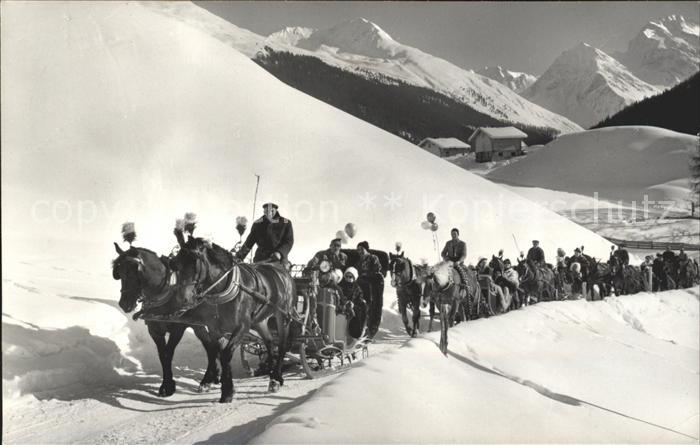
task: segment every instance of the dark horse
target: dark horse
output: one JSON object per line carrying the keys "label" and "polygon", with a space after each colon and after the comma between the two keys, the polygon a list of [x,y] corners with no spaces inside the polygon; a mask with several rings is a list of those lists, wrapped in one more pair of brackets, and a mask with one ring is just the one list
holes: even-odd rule
{"label": "dark horse", "polygon": [[553,301],[556,297],[556,289],[554,272],[549,268],[545,266],[538,266],[531,260],[527,259],[518,263],[520,278],[520,287],[526,292],[528,296],[534,296],[538,301]]}
{"label": "dark horse", "polygon": [[612,277],[613,285],[616,295],[634,294],[644,290],[644,280],[641,271],[638,267],[629,265],[624,265],[617,256],[614,256],[609,259],[610,271]]}
{"label": "dark horse", "polygon": [[[447,356],[448,340],[447,331],[454,323],[455,315],[460,311],[464,312],[469,300],[480,298],[480,289],[475,271],[468,270],[466,274],[467,283],[462,283],[459,273],[450,262],[441,262],[433,266],[425,269],[420,279],[424,281],[431,298],[439,305],[441,329],[440,351]],[[468,316],[464,315],[462,319],[466,320]]]}
{"label": "dark horse", "polygon": [[[155,253],[147,249],[132,247],[125,251],[115,243],[115,248],[119,256],[113,262],[112,267],[113,279],[121,281],[121,293],[119,305],[126,314],[132,312],[140,299],[146,306],[150,302],[153,306],[164,305],[175,299],[176,287],[170,284],[170,279],[173,273]],[[149,334],[156,345],[162,369],[163,380],[158,392],[159,396],[167,397],[173,394],[176,386],[172,372],[172,363],[174,352],[186,329],[190,326],[206,350],[208,361],[207,369],[199,386],[200,391],[209,389],[212,384],[219,383],[219,372],[216,360],[218,353],[216,342],[212,340],[205,326],[153,321],[146,321]]]}
{"label": "dark horse", "polygon": [[[221,385],[222,392],[220,402],[227,403],[232,401],[234,389],[230,362],[234,351],[241,343],[245,334],[252,328],[259,333],[266,346],[270,376],[268,390],[275,392],[285,383],[282,374],[283,359],[287,352],[291,309],[296,294],[294,281],[286,268],[279,263],[260,263],[252,264],[237,263],[227,250],[215,244],[210,244],[199,238],[195,238],[182,245],[173,263],[180,272],[184,300],[194,301],[197,306],[187,311],[185,315],[202,319],[219,346],[219,358],[222,366]],[[274,315],[278,339],[276,367],[273,362],[275,358],[273,340],[268,321]]]}
{"label": "dark horse", "polygon": [[[400,313],[408,335],[414,338],[419,332],[420,308],[421,299],[422,295],[418,272],[410,259],[404,257],[403,253],[399,255],[390,254],[390,261],[389,266],[391,277],[391,285],[395,288],[397,293],[399,313]],[[409,305],[412,312],[412,326],[409,326],[409,322],[407,312]]]}
{"label": "dark horse", "polygon": [[[590,292],[592,300],[601,299],[610,295],[610,289],[612,285],[612,276],[611,267],[606,263],[596,260],[589,263],[589,268],[587,278],[587,291]],[[597,285],[598,292],[595,291]]]}

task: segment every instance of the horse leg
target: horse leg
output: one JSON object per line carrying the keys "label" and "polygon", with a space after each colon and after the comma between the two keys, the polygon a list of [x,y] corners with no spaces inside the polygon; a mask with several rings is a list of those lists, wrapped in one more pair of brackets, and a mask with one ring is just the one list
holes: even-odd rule
{"label": "horse leg", "polygon": [[448,337],[447,335],[449,319],[449,314],[452,308],[450,304],[441,304],[440,307],[441,334],[440,343],[440,350],[446,357],[448,348]]}
{"label": "horse leg", "polygon": [[412,306],[412,316],[413,328],[411,336],[414,337],[419,333],[420,319],[420,298],[416,298]]}
{"label": "horse leg", "polygon": [[398,301],[398,308],[404,325],[407,333],[410,336],[412,336],[412,330],[410,326],[409,327],[409,322],[407,314],[407,305],[404,297],[399,296]]}
{"label": "horse leg", "polygon": [[279,312],[277,314],[278,342],[278,346],[277,363],[273,373],[271,373],[268,387],[268,391],[273,392],[277,392],[280,386],[284,386],[284,381],[282,369],[287,350],[287,340],[289,331],[290,323],[285,313]]}
{"label": "horse leg", "polygon": [[172,354],[169,352],[170,348],[168,347],[169,341],[166,342],[166,333],[170,332],[171,338],[179,328],[181,331],[178,339],[178,343],[184,332],[185,326],[174,325],[169,329],[167,325],[158,323],[148,323],[148,332],[156,345],[162,369],[162,382],[158,392],[159,397],[167,397],[171,395],[175,392],[175,382],[172,373]]}
{"label": "horse leg", "polygon": [[435,312],[435,304],[433,300],[431,298],[429,305],[429,325],[428,332],[432,332],[433,318],[434,320]]}
{"label": "horse leg", "polygon": [[220,372],[217,364],[218,348],[216,343],[211,338],[207,330],[204,326],[192,326],[193,329],[196,336],[201,342],[206,350],[208,363],[206,372],[197,390],[198,392],[207,391],[210,389],[211,385],[219,383],[219,374]]}
{"label": "horse leg", "polygon": [[244,326],[240,326],[235,329],[228,339],[225,335],[220,336],[218,340],[219,352],[219,356],[222,369],[221,378],[221,394],[220,403],[231,403],[235,392],[231,367],[231,360],[233,355],[233,351],[240,345],[243,335],[249,330],[247,322]]}

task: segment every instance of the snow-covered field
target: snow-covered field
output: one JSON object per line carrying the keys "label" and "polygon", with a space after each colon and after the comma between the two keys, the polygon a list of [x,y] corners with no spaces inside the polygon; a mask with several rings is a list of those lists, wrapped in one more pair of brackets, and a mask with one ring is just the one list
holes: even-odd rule
{"label": "snow-covered field", "polygon": [[697,150],[699,140],[697,136],[683,134],[655,127],[613,127],[564,135],[546,145],[540,150],[527,156],[523,160],[490,172],[486,177],[497,182],[520,186],[535,187],[592,196],[597,192],[601,198],[615,202],[622,201],[627,206],[636,201],[637,208],[642,208],[646,196],[649,202],[648,207],[657,211],[667,208],[670,200],[675,207],[687,210],[689,195],[689,168],[690,154]]}
{"label": "snow-covered field", "polygon": [[[292,408],[304,410],[300,417],[282,417],[259,441],[306,441],[313,429],[317,440],[386,442],[553,441],[681,441],[697,435],[697,293],[680,292],[595,303],[575,302],[536,306],[500,318],[470,323],[451,332],[451,357],[442,358],[429,334],[392,353],[404,340],[387,287],[383,336],[371,348],[377,357],[341,376],[310,382],[291,375],[280,394],[264,394],[265,379],[238,379],[238,394],[230,406],[214,403],[219,394],[194,394],[206,357],[194,336],[187,334],[175,355],[179,391],[169,400],[156,397],[161,368],[143,323],[134,322],[115,306],[120,286],[109,274],[120,222],[135,220],[140,244],[166,254],[174,243],[171,232],[174,219],[191,209],[200,215],[200,232],[229,247],[234,241],[234,216],[251,214],[256,173],[262,175],[259,201],[278,200],[282,214],[294,220],[296,241],[291,260],[303,263],[349,221],[358,225],[357,241],[367,239],[372,247],[389,250],[398,239],[410,257],[436,259],[432,236],[419,227],[428,210],[438,214],[438,237],[444,242],[452,226],[460,227],[469,247],[469,261],[505,247],[507,257],[518,255],[512,241],[538,238],[547,249],[585,244],[587,253],[603,257],[611,244],[569,220],[502,187],[437,158],[419,148],[284,85],[231,47],[231,39],[247,40],[193,6],[172,8],[168,3],[3,3],[2,26],[2,265],[3,443],[137,443],[246,442]],[[411,440],[408,427],[383,422],[391,405],[404,406],[402,421],[427,425]],[[504,423],[522,426],[517,430],[496,428],[483,407],[510,414]],[[336,429],[342,409],[351,421]],[[365,436],[329,436],[359,429]],[[649,371],[653,390],[638,374]],[[535,392],[512,379],[536,383]],[[470,361],[496,373],[475,371]],[[283,436],[292,423],[296,436]]]}

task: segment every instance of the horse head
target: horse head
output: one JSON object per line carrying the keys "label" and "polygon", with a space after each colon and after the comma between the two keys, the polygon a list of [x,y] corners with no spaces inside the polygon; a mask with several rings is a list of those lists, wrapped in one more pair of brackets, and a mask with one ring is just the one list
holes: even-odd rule
{"label": "horse head", "polygon": [[496,272],[500,272],[502,273],[505,268],[503,262],[500,258],[493,255],[492,254],[492,258],[490,261],[488,265],[494,273]]}
{"label": "horse head", "polygon": [[416,279],[412,262],[408,258],[404,258],[403,252],[398,255],[390,254],[389,268],[391,277],[391,283],[392,287],[399,287],[408,284]]}
{"label": "horse head", "polygon": [[117,243],[114,243],[115,249],[119,256],[112,262],[112,275],[114,279],[121,281],[121,287],[119,305],[122,310],[126,313],[131,312],[142,297],[145,288],[159,284],[165,275],[165,267],[155,253],[147,249],[132,247],[126,250],[121,249]]}

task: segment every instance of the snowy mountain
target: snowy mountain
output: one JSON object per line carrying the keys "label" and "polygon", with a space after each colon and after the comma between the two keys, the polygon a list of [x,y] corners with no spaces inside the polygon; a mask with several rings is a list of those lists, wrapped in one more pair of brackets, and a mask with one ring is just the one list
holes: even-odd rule
{"label": "snowy mountain", "polygon": [[507,87],[475,73],[461,68],[443,59],[431,55],[412,47],[399,43],[377,25],[366,19],[359,18],[337,24],[329,28],[313,32],[308,38],[299,40],[296,45],[301,54],[312,55],[331,65],[372,77],[379,75],[389,80],[396,79],[415,85],[432,89],[461,102],[479,112],[487,114],[497,119],[533,126],[553,128],[564,133],[581,130],[580,126],[565,118],[525,100]]}
{"label": "snowy mountain", "polygon": [[675,201],[678,207],[685,207],[685,199],[689,197],[688,180],[689,172],[688,167],[690,156],[700,143],[699,137],[654,127],[630,126],[626,127],[611,127],[562,136],[516,163],[495,170],[487,175],[488,179],[509,184],[570,192],[591,196],[598,193],[601,198],[616,202],[620,200],[627,202],[636,201],[640,207],[645,195],[653,201]]}
{"label": "snowy mountain", "polygon": [[697,23],[678,15],[671,15],[660,20],[650,22],[629,42],[627,50],[622,53],[615,54],[615,57],[623,63],[639,78],[651,84],[663,87],[671,87],[694,74],[700,70],[700,39],[700,27]]}
{"label": "snowy mountain", "polygon": [[522,93],[523,97],[552,111],[567,117],[584,127],[588,127],[617,112],[626,106],[652,95],[659,93],[659,89],[635,77],[626,67],[604,52],[585,43],[581,43],[562,53],[539,79]]}
{"label": "snowy mountain", "polygon": [[530,86],[537,80],[536,76],[526,73],[511,71],[499,66],[486,66],[479,70],[475,71],[478,74],[487,77],[500,83],[506,86],[517,93],[520,93]]}
{"label": "snowy mountain", "polygon": [[311,28],[303,27],[286,27],[284,29],[271,34],[265,39],[266,43],[274,45],[279,44],[283,44],[293,46],[297,45],[300,40],[308,38],[315,30]]}
{"label": "snowy mountain", "polygon": [[[201,346],[188,333],[173,357],[178,393],[166,399],[157,396],[161,370],[145,324],[122,313],[115,304],[121,290],[109,271],[121,221],[136,221],[137,244],[166,254],[174,243],[171,231],[175,219],[188,209],[199,213],[199,232],[228,247],[239,239],[232,226],[236,215],[250,215],[257,174],[261,175],[258,203],[273,199],[294,223],[295,239],[291,260],[303,263],[349,221],[357,223],[359,239],[386,251],[399,239],[410,257],[437,260],[431,233],[419,228],[427,211],[436,212],[440,240],[446,240],[451,226],[458,226],[469,245],[469,262],[503,247],[510,258],[517,254],[512,241],[538,238],[548,251],[585,244],[587,253],[605,258],[611,245],[591,232],[499,186],[442,161],[407,142],[287,86],[249,59],[258,42],[248,33],[228,27],[191,4],[176,2],[7,2],[2,9],[2,183],[2,283],[3,443],[246,443],[262,432],[261,442],[551,442],[674,442],[694,439],[698,423],[698,299],[696,290],[612,298],[603,302],[569,301],[539,304],[502,316],[466,323],[450,331],[450,357],[440,356],[433,334],[411,340],[391,355],[374,341],[368,361],[341,374],[310,381],[291,374],[279,394],[266,393],[266,377],[238,378],[235,403],[218,405],[216,392],[195,392],[205,358]],[[409,339],[401,331],[391,288],[387,282],[384,330],[394,345]],[[425,406],[427,428],[414,429],[416,406]],[[494,429],[493,418],[509,419]],[[429,387],[430,391],[406,391],[413,387]],[[231,47],[245,44],[245,54]]]}
{"label": "snowy mountain", "polygon": [[684,81],[658,95],[650,97],[629,106],[612,116],[597,124],[594,128],[608,127],[612,126],[647,125],[664,128],[682,133],[697,135],[700,121],[700,108],[697,103],[700,98],[700,71]]}

